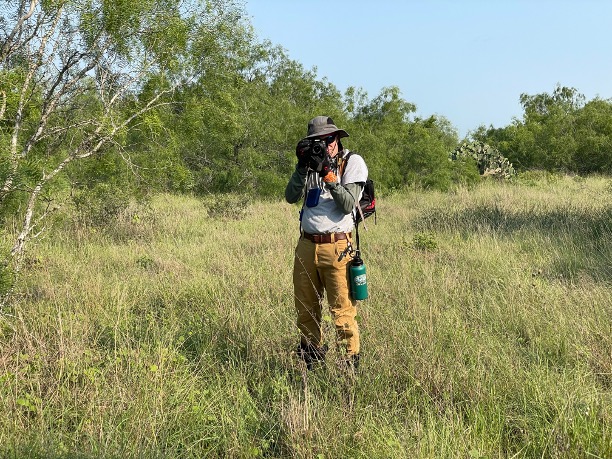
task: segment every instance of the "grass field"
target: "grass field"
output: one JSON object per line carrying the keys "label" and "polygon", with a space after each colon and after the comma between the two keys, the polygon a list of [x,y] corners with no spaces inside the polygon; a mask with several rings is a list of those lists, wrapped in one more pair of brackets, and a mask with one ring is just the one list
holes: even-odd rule
{"label": "grass field", "polygon": [[[217,197],[202,199],[164,195],[104,228],[88,227],[68,220],[31,246],[16,300],[0,315],[0,457],[77,458],[285,458],[612,458],[612,179],[531,175],[511,184],[487,182],[475,189],[444,193],[413,191],[379,197],[377,224],[371,218],[360,230],[362,254],[367,267],[370,298],[359,305],[363,359],[357,379],[348,378],[337,364],[340,356],[333,346],[325,365],[307,373],[291,353],[297,344],[291,279],[292,257],[298,234],[297,207],[282,203],[251,202],[245,207],[236,199]],[[326,316],[326,334],[333,343],[331,320]]]}

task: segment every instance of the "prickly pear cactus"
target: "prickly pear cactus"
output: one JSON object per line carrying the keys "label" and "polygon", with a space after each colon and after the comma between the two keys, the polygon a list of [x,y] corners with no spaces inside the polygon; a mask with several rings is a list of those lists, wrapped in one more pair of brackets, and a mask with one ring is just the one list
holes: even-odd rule
{"label": "prickly pear cactus", "polygon": [[516,172],[509,160],[502,155],[498,150],[491,146],[482,142],[473,142],[471,143],[463,143],[453,150],[449,155],[450,160],[456,160],[462,158],[471,157],[476,161],[479,171],[482,176],[494,176],[499,178],[508,179],[515,175]]}

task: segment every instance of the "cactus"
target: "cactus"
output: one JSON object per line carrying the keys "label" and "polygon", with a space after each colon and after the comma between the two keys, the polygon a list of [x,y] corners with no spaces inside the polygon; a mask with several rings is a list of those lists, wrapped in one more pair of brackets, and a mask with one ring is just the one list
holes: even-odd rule
{"label": "cactus", "polygon": [[470,143],[463,143],[453,150],[449,155],[450,160],[456,160],[462,158],[473,158],[476,162],[481,176],[492,176],[504,179],[508,179],[515,175],[516,171],[508,159],[503,156],[496,148],[482,142],[474,142]]}

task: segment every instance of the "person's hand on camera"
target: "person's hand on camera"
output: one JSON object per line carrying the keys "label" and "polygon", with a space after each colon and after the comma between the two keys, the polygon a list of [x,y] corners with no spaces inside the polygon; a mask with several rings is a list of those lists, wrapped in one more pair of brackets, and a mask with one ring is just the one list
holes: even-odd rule
{"label": "person's hand on camera", "polygon": [[311,142],[307,139],[303,139],[298,142],[296,149],[296,155],[298,162],[298,168],[305,168],[309,165],[310,153],[310,148]]}
{"label": "person's hand on camera", "polygon": [[332,163],[331,159],[329,155],[325,155],[320,167],[317,171],[321,177],[325,177],[328,173],[332,171]]}
{"label": "person's hand on camera", "polygon": [[317,155],[311,155],[308,160],[308,167],[313,171],[319,173],[324,170],[325,165],[324,167],[325,158],[323,158]]}
{"label": "person's hand on camera", "polygon": [[323,158],[312,156],[309,163],[309,167],[313,170],[317,172],[320,177],[323,178],[323,181],[328,183],[331,182],[336,181],[336,176],[333,172],[332,167],[332,160],[329,155],[325,155],[325,157]]}
{"label": "person's hand on camera", "polygon": [[325,183],[332,183],[337,181],[337,176],[333,171],[331,163],[331,160],[328,155],[323,162],[321,166],[321,170],[318,171],[319,175]]}

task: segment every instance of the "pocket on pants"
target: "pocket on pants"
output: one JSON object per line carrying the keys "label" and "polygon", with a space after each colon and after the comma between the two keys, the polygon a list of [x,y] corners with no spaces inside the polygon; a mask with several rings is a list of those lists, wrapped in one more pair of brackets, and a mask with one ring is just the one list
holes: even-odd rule
{"label": "pocket on pants", "polygon": [[[340,268],[346,266],[349,261],[351,260],[351,256],[349,254],[346,250],[348,246],[349,241],[345,239],[346,240],[339,240],[334,243],[335,247],[335,259],[333,264],[335,268]],[[343,253],[345,254],[340,261],[338,260]]]}

